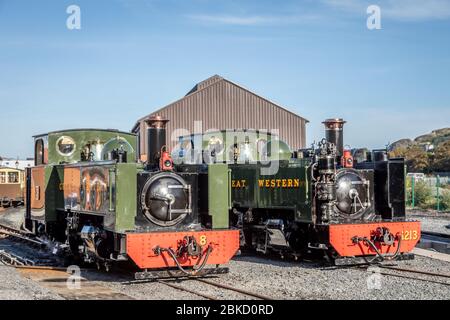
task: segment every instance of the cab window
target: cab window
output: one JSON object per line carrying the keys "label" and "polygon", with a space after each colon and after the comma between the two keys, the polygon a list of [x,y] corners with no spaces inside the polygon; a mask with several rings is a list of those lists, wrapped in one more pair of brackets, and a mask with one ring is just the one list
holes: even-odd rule
{"label": "cab window", "polygon": [[38,166],[44,164],[44,143],[43,139],[37,139],[35,145],[35,165]]}
{"label": "cab window", "polygon": [[57,142],[57,150],[60,155],[65,156],[70,156],[74,153],[75,149],[75,141],[70,137],[64,136],[60,138],[59,138]]}

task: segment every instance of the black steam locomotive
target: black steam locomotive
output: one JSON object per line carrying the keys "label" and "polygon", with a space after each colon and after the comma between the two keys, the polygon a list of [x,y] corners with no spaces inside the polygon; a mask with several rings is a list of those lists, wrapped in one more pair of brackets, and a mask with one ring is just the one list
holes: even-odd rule
{"label": "black steam locomotive", "polygon": [[341,119],[329,119],[324,122],[326,129],[326,138],[319,143],[317,148],[298,150],[292,158],[270,159],[283,153],[284,143],[279,142],[278,149],[273,141],[266,151],[266,157],[273,161],[277,161],[279,167],[275,174],[264,174],[267,165],[258,163],[252,164],[229,163],[232,176],[232,209],[230,214],[231,224],[242,231],[241,245],[264,253],[275,252],[285,255],[301,256],[307,252],[323,252],[338,264],[379,261],[389,259],[409,259],[413,257],[410,253],[420,238],[420,223],[415,221],[407,221],[405,214],[405,167],[403,159],[389,159],[386,150],[373,150],[372,156],[355,163],[349,149],[344,151],[343,140],[343,126],[345,122]]}

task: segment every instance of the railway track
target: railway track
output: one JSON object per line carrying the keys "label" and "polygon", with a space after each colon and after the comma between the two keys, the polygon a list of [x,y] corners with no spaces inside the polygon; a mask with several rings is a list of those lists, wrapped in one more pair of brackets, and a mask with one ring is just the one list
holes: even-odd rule
{"label": "railway track", "polygon": [[369,271],[369,268],[377,268],[387,270],[383,271],[371,269],[373,273],[377,273],[381,275],[401,278],[408,279],[425,282],[433,283],[446,286],[450,286],[450,274],[439,273],[413,269],[406,268],[402,268],[397,266],[391,265],[377,265],[373,266],[358,266],[357,268],[365,271]]}
{"label": "railway track", "polygon": [[[274,300],[273,298],[263,295],[242,289],[223,284],[208,280],[200,278],[189,279],[184,281],[194,281],[199,282],[211,287],[215,287],[217,289],[226,290],[248,297],[255,299],[262,300]],[[196,290],[188,288],[182,285],[173,283],[173,281],[165,280],[156,280],[157,282],[178,290],[190,293],[209,300],[222,300],[222,297],[213,296],[209,294],[206,294],[201,291],[201,288]]]}
{"label": "railway track", "polygon": [[16,229],[10,226],[3,224],[0,223],[0,235],[8,236],[13,237],[19,240],[27,242],[32,245],[37,246],[42,246],[42,247],[46,246],[46,243],[41,240],[36,239],[36,237],[28,232]]}
{"label": "railway track", "polygon": [[14,266],[31,266],[44,265],[55,266],[59,263],[56,257],[49,252],[47,247],[47,243],[37,238],[28,232],[16,229],[10,226],[0,223],[0,239],[3,239],[0,245],[0,262],[5,265]]}
{"label": "railway track", "polygon": [[5,265],[16,266],[34,266],[35,262],[35,261],[32,260],[13,253],[5,251],[6,250],[0,250],[0,262]]}

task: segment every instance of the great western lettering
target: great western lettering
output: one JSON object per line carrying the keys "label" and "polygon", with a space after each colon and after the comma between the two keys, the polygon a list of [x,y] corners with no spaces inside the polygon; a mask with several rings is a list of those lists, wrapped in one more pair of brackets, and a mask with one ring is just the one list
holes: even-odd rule
{"label": "great western lettering", "polygon": [[299,188],[302,182],[300,179],[259,179],[258,182],[258,186],[261,188]]}
{"label": "great western lettering", "polygon": [[[261,188],[298,188],[302,186],[304,186],[304,182],[299,179],[293,178],[295,179],[259,179],[258,182],[258,187]],[[232,188],[245,188],[249,185],[248,184],[246,180],[242,180],[236,179],[238,180],[232,180],[231,184]]]}
{"label": "great western lettering", "polygon": [[245,188],[247,186],[246,181],[247,180],[232,180],[232,188]]}

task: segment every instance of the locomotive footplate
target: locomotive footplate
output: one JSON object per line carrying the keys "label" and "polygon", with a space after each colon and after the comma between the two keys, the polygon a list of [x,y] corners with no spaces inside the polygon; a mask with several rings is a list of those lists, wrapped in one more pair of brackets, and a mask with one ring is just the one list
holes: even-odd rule
{"label": "locomotive footplate", "polygon": [[225,274],[229,273],[229,268],[225,267],[219,267],[217,268],[207,268],[200,271],[194,276],[189,276],[185,273],[177,269],[165,270],[159,270],[147,271],[139,272],[135,273],[135,280],[154,280],[163,279],[186,278],[196,278],[217,275]]}
{"label": "locomotive footplate", "polygon": [[357,259],[365,263],[369,262],[374,263],[383,261],[403,259],[412,251],[420,239],[420,222],[416,221],[400,221],[396,222],[388,221],[380,221],[367,223],[330,225],[329,228],[329,237],[330,243],[338,255],[338,258],[349,259]]}
{"label": "locomotive footplate", "polygon": [[239,248],[239,230],[206,230],[202,231],[157,232],[151,233],[126,233],[126,244],[127,254],[136,265],[142,270],[154,270],[178,268],[186,275],[195,275],[203,269],[207,270],[209,266],[225,265],[235,255]]}

